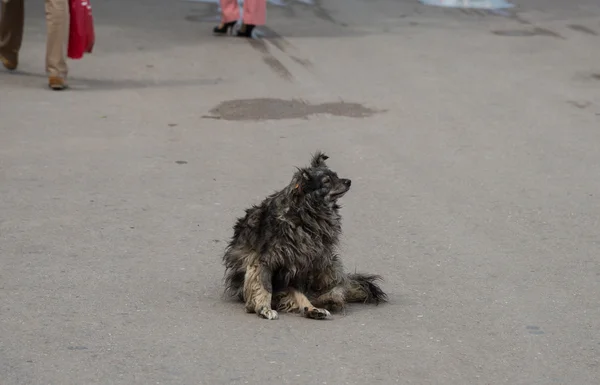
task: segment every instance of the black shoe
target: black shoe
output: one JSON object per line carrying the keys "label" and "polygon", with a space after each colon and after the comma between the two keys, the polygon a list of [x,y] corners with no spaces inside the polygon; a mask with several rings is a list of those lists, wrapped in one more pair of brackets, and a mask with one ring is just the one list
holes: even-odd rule
{"label": "black shoe", "polygon": [[218,26],[214,27],[213,32],[213,33],[218,34],[222,34],[220,35],[226,34],[231,30],[232,30],[235,24],[236,24],[236,20],[228,23],[222,23]]}
{"label": "black shoe", "polygon": [[239,30],[237,32],[237,36],[240,37],[245,37],[249,38],[252,37],[252,32],[255,27],[255,25],[247,24],[243,24]]}

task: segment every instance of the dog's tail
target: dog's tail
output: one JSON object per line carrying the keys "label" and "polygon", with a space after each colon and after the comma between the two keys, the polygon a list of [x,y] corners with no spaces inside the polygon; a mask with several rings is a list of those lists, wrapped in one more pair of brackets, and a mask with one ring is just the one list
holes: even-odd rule
{"label": "dog's tail", "polygon": [[347,287],[345,295],[347,302],[362,302],[379,304],[381,302],[387,302],[387,295],[376,282],[382,280],[382,276],[371,274],[364,274],[357,273],[348,275]]}

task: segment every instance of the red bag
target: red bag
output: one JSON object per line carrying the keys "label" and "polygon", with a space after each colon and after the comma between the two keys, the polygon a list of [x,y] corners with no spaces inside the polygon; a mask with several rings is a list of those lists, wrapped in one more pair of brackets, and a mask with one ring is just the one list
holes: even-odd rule
{"label": "red bag", "polygon": [[81,59],[85,53],[91,53],[95,42],[94,21],[93,23],[92,10],[90,0],[69,0],[70,24],[68,47],[67,56],[72,59]]}

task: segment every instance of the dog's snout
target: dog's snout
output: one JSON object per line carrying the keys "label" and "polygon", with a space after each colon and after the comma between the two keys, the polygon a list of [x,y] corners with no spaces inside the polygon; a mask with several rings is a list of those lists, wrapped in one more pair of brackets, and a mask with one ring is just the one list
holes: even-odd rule
{"label": "dog's snout", "polygon": [[345,179],[343,183],[348,187],[352,186],[351,185],[351,180],[349,179]]}

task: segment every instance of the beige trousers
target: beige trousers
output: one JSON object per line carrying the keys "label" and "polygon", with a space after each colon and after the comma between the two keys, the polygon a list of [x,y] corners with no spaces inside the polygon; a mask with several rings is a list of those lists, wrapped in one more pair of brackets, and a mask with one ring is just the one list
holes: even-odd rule
{"label": "beige trousers", "polygon": [[[55,76],[66,77],[68,70],[66,62],[65,46],[68,37],[69,15],[69,0],[45,0],[45,7],[47,30],[46,57],[46,70],[49,76]],[[0,54],[8,60],[14,62],[18,62],[18,54],[21,47],[24,27],[24,0],[0,0],[1,4],[0,29]]]}

